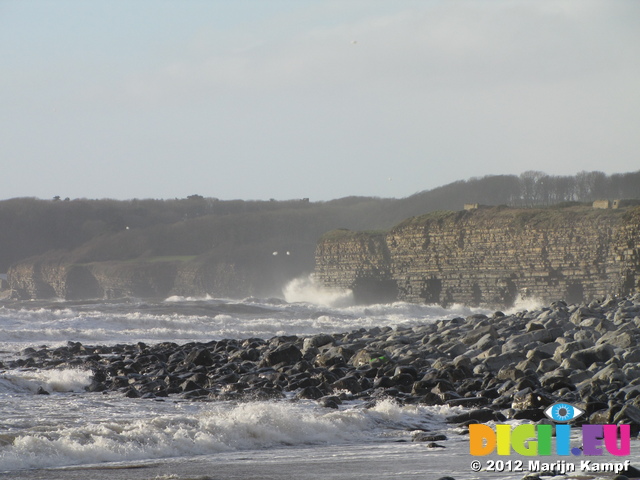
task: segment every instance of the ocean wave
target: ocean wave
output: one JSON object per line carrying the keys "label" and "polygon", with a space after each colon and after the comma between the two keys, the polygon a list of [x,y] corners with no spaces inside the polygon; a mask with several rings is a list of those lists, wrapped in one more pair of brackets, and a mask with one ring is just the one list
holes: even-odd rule
{"label": "ocean wave", "polygon": [[304,302],[322,306],[338,307],[351,306],[354,302],[353,291],[349,289],[329,289],[315,280],[314,275],[310,275],[297,278],[289,282],[283,289],[283,293],[286,301],[290,303]]}
{"label": "ocean wave", "polygon": [[0,442],[0,471],[5,471],[107,462],[126,461],[210,454],[218,452],[272,448],[282,446],[331,445],[360,441],[388,440],[389,430],[407,436],[411,429],[432,427],[442,424],[438,414],[428,407],[410,406],[401,407],[390,400],[386,400],[369,409],[356,406],[337,411],[324,409],[310,403],[270,402],[252,402],[240,404],[163,405],[159,412],[139,418],[113,416],[99,421],[90,421],[64,428],[59,425],[33,427],[12,435],[11,441]]}
{"label": "ocean wave", "polygon": [[0,394],[7,393],[35,393],[41,388],[49,393],[58,392],[84,392],[84,388],[90,384],[93,373],[91,370],[81,369],[60,369],[58,370],[10,370],[0,373]]}
{"label": "ocean wave", "polygon": [[218,340],[224,338],[241,338],[258,337],[267,339],[279,335],[313,335],[321,333],[338,333],[357,329],[387,326],[394,328],[407,328],[441,319],[480,313],[490,313],[486,310],[455,305],[445,309],[438,306],[397,302],[388,304],[368,305],[319,306],[311,303],[280,303],[251,299],[245,302],[211,299],[198,302],[173,303],[169,302],[147,303],[135,306],[96,303],[79,306],[71,304],[66,306],[57,304],[56,308],[0,308],[0,349],[14,353],[28,346],[59,346],[71,341],[93,344],[108,344],[138,342],[151,343],[167,341],[185,342]]}

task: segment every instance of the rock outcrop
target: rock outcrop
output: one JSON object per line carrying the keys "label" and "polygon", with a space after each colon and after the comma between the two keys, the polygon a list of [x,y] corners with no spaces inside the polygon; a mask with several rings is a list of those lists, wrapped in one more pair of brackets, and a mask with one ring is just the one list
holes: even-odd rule
{"label": "rock outcrop", "polygon": [[[285,261],[278,262],[269,258],[261,264],[255,258],[212,258],[202,257],[182,259],[172,257],[147,259],[137,259],[129,261],[109,261],[74,264],[63,254],[52,254],[30,258],[12,266],[8,273],[9,286],[15,298],[26,299],[60,298],[70,300],[102,298],[111,299],[127,297],[150,298],[164,298],[175,295],[186,296],[206,296],[239,298],[251,295],[264,295],[275,294],[275,289],[285,281],[296,276],[296,265]],[[274,290],[267,290],[269,286]]]}
{"label": "rock outcrop", "polygon": [[532,209],[518,209],[496,207],[456,212],[439,212],[406,220],[388,232],[353,232],[346,230],[331,231],[320,239],[316,251],[315,278],[328,287],[353,290],[355,299],[363,302],[399,300],[419,303],[509,306],[519,297],[533,297],[547,302],[563,299],[573,303],[603,297],[609,294],[626,294],[640,290],[640,209],[601,210],[583,207]]}
{"label": "rock outcrop", "polygon": [[131,263],[121,262],[101,262],[79,265],[67,263],[63,259],[56,261],[44,256],[31,259],[12,266],[9,272],[10,287],[19,298],[61,298],[72,300],[94,298],[115,298],[127,296],[148,297],[156,297],[166,295],[172,290],[178,266],[176,262]]}

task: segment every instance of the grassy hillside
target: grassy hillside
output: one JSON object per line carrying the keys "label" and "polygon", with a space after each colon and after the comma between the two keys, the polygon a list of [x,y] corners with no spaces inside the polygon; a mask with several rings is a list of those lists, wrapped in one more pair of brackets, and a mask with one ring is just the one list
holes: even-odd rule
{"label": "grassy hillside", "polygon": [[313,270],[313,253],[318,239],[327,232],[340,228],[352,230],[386,230],[409,218],[411,222],[424,213],[442,210],[461,210],[464,203],[522,206],[542,205],[571,201],[589,202],[596,198],[640,198],[640,171],[633,173],[607,176],[598,172],[583,172],[573,177],[551,177],[538,172],[527,172],[519,176],[492,176],[461,181],[401,199],[384,199],[372,197],[350,197],[324,202],[311,202],[306,199],[283,201],[226,201],[194,195],[185,199],[163,200],[109,200],[67,199],[39,200],[30,197],[0,201],[0,272],[6,272],[11,265],[33,256],[53,253],[66,262],[79,265],[100,262],[234,262],[247,268],[270,268],[276,261],[287,262],[286,274]]}

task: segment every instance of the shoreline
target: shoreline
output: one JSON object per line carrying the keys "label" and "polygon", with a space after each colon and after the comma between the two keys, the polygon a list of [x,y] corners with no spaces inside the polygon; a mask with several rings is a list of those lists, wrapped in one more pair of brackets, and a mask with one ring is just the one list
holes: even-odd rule
{"label": "shoreline", "polygon": [[[282,335],[268,339],[248,338],[184,343],[132,343],[103,346],[71,342],[61,347],[26,348],[16,357],[2,361],[0,371],[25,372],[40,370],[52,372],[79,369],[87,370],[87,389],[93,399],[134,401],[140,407],[157,410],[158,402],[176,401],[212,405],[222,401],[234,404],[265,400],[281,400],[294,406],[297,399],[316,405],[317,412],[340,412],[352,407],[355,400],[362,409],[372,408],[382,400],[391,399],[401,406],[431,407],[441,405],[464,408],[447,417],[448,425],[416,427],[406,434],[402,449],[429,453],[433,466],[442,464],[432,459],[439,455],[451,462],[457,454],[466,456],[459,478],[490,478],[484,471],[470,477],[468,439],[464,427],[470,423],[503,422],[511,420],[545,423],[543,409],[560,400],[586,411],[575,423],[621,423],[630,424],[634,449],[640,429],[640,347],[640,295],[578,305],[568,305],[561,301],[532,311],[470,315],[411,326],[361,328],[338,334]],[[217,464],[228,456],[272,455],[284,448],[271,446],[266,450],[248,450],[195,457],[126,462],[1,473],[0,478],[52,478],[50,472],[62,472],[60,478],[82,478],[91,467],[106,478],[120,465],[129,478],[144,478],[154,467],[132,468],[139,464],[158,465],[158,474],[169,463],[177,468],[176,478],[207,478],[194,465]],[[250,478],[239,462],[229,461],[225,478]],[[38,390],[40,403],[54,402],[62,390],[49,391],[46,385]],[[313,448],[319,451],[344,450],[344,445],[321,445],[308,448],[301,444],[291,447],[293,452]],[[352,451],[377,448],[375,442],[347,447]],[[387,442],[385,448],[394,449],[396,444]],[[376,472],[362,466],[369,476]],[[389,469],[401,468],[390,461]],[[255,476],[259,467],[249,466]],[[637,465],[635,454],[629,458]],[[77,477],[65,476],[78,471]],[[83,397],[77,389],[73,395]]]}
{"label": "shoreline", "polygon": [[640,349],[636,345],[640,335],[640,295],[580,305],[567,305],[561,301],[532,312],[524,311],[509,315],[497,311],[491,316],[479,314],[404,328],[377,327],[336,334],[319,334],[311,336],[284,335],[270,338],[226,339],[208,342],[137,344],[102,346],[68,342],[67,346],[54,348],[26,348],[20,352],[20,358],[0,364],[3,369],[25,369],[86,368],[93,372],[92,382],[87,390],[93,392],[119,392],[130,398],[156,399],[171,396],[199,400],[279,399],[290,393],[301,399],[314,399],[325,407],[336,408],[345,400],[391,398],[402,404],[444,405],[485,408],[480,414],[484,420],[523,419],[540,420],[542,408],[560,400],[571,402],[586,411],[585,420],[631,421],[635,436],[640,432]]}

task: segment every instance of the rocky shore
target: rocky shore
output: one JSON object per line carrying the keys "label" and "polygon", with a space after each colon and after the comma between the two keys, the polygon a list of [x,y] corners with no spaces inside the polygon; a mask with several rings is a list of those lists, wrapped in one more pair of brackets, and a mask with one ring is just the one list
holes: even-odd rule
{"label": "rocky shore", "polygon": [[[129,397],[162,400],[168,397],[205,401],[279,399],[288,396],[298,399],[312,399],[329,408],[339,408],[343,401],[353,399],[374,402],[378,399],[391,397],[403,404],[451,405],[469,407],[467,413],[449,418],[449,422],[461,424],[513,418],[542,421],[544,407],[561,400],[575,405],[586,412],[576,423],[629,423],[636,437],[640,432],[640,293],[632,297],[610,298],[589,304],[569,305],[560,301],[542,309],[506,315],[501,312],[440,321],[411,328],[364,328],[346,333],[316,335],[308,337],[280,336],[265,340],[257,338],[223,340],[180,345],[173,343],[92,346],[71,342],[65,347],[22,350],[19,358],[0,364],[1,369],[33,368],[54,369],[75,367],[91,369],[94,373],[92,383],[87,389],[92,392],[114,392]],[[438,441],[426,434],[415,440]]]}

